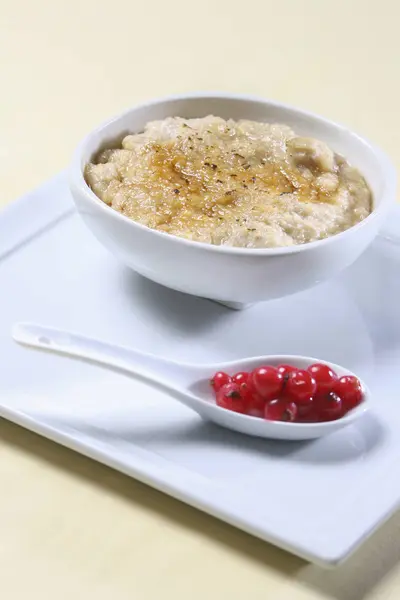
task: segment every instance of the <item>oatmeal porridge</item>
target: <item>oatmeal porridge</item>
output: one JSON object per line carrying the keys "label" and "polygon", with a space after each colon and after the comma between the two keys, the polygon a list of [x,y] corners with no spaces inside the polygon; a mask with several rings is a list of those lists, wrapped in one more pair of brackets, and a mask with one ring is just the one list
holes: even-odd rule
{"label": "oatmeal porridge", "polygon": [[322,239],[348,229],[368,216],[372,209],[371,192],[363,176],[341,156],[336,154],[323,142],[312,138],[300,137],[288,126],[243,120],[237,122],[208,115],[204,118],[186,119],[175,117],[148,123],[144,132],[125,136],[120,147],[102,150],[85,169],[85,177],[89,186],[102,201],[129,218],[148,227],[188,239],[212,244],[253,248],[288,246]]}

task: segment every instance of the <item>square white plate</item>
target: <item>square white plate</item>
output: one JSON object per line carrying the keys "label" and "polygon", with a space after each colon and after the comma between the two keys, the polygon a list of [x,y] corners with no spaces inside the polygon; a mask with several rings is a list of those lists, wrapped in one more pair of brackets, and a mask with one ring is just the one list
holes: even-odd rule
{"label": "square white plate", "polygon": [[[398,301],[400,294],[400,209],[396,209],[382,234],[360,260],[338,279],[292,297],[252,306],[245,311],[233,311],[221,305],[165,289],[139,276],[117,263],[91,236],[75,212],[62,174],[0,213],[0,415],[119,470],[261,538],[318,563],[332,566],[343,559],[398,507],[400,499],[400,478],[396,476],[400,446],[400,406],[398,394],[400,351],[400,323]],[[272,442],[245,437],[202,421],[196,414],[135,380],[90,365],[16,346],[9,336],[13,322],[30,321],[76,331],[176,359],[203,362],[221,361],[254,355],[288,353],[309,355],[336,362],[360,374],[373,391],[373,410],[356,424],[324,439],[301,443]]]}

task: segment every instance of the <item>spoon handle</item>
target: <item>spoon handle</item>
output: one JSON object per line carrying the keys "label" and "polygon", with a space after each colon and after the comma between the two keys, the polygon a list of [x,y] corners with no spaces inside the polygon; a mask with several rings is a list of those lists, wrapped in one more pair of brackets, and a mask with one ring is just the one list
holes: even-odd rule
{"label": "spoon handle", "polygon": [[43,349],[47,351],[85,360],[105,367],[131,374],[166,392],[180,402],[193,408],[197,400],[177,385],[176,381],[185,381],[185,368],[177,363],[132,349],[119,346],[73,333],[31,323],[18,323],[13,327],[12,336],[15,341],[26,346]]}

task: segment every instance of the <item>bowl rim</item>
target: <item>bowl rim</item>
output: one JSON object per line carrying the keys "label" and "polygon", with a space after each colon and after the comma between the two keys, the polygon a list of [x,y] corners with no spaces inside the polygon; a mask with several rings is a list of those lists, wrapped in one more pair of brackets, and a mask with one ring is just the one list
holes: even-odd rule
{"label": "bowl rim", "polygon": [[[172,95],[156,98],[136,105],[103,122],[86,135],[75,150],[69,170],[69,180],[71,189],[76,189],[112,219],[119,220],[129,226],[148,232],[161,239],[168,240],[184,247],[190,247],[209,252],[239,256],[258,256],[262,257],[295,254],[305,252],[337,242],[355,233],[378,218],[380,214],[385,212],[391,202],[394,202],[396,185],[396,174],[393,164],[385,153],[377,146],[347,127],[312,112],[297,108],[288,104],[253,95],[206,91]],[[83,172],[82,158],[86,148],[94,136],[99,136],[105,128],[138,110],[153,106],[178,100],[193,100],[202,98],[207,99],[236,100],[261,103],[268,107],[280,108],[306,118],[315,120],[328,127],[337,129],[346,135],[356,138],[358,142],[367,147],[384,174],[385,187],[379,206],[373,206],[371,213],[362,221],[342,232],[333,235],[321,240],[290,246],[259,248],[251,248],[211,244],[187,239],[168,233],[152,229],[125,216],[103,202],[90,188],[86,182]]]}

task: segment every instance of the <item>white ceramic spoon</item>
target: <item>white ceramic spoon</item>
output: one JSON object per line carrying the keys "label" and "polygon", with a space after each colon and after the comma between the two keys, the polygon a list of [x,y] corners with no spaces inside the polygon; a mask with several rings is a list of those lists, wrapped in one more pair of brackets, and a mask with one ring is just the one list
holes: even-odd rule
{"label": "white ceramic spoon", "polygon": [[[223,427],[253,436],[286,440],[303,440],[321,437],[352,423],[366,411],[370,398],[370,392],[363,382],[364,400],[358,407],[339,420],[327,422],[306,424],[271,421],[235,413],[217,406],[209,385],[209,379],[217,370],[233,374],[240,371],[248,371],[260,365],[292,364],[300,368],[305,368],[319,360],[309,357],[285,355],[274,355],[251,358],[230,362],[205,365],[193,365],[171,361],[133,349],[118,346],[72,333],[32,324],[19,323],[14,326],[13,333],[14,340],[25,345],[79,358],[136,376],[165,392],[178,401],[197,412],[202,418],[212,421]],[[324,361],[340,376],[353,373],[335,364]]]}

